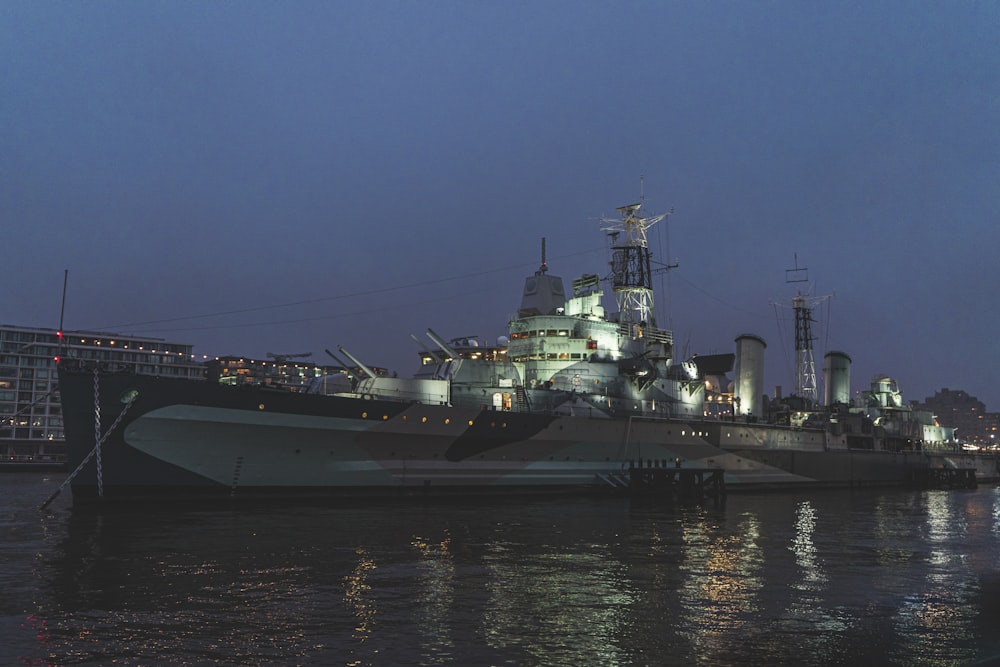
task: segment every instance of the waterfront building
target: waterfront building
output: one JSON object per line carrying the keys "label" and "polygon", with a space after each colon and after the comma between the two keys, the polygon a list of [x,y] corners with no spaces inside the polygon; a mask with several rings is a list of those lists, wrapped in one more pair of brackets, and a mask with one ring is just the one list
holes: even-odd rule
{"label": "waterfront building", "polygon": [[66,459],[61,408],[58,390],[57,362],[60,356],[74,358],[112,362],[144,374],[177,377],[204,377],[206,370],[203,360],[196,360],[192,353],[192,345],[169,342],[157,338],[128,336],[115,333],[86,331],[59,331],[55,329],[0,325],[0,463],[56,463]]}
{"label": "waterfront building", "polygon": [[[207,377],[222,384],[241,385],[247,384],[270,385],[292,391],[307,391],[313,393],[334,393],[340,391],[349,391],[358,378],[366,376],[362,368],[339,365],[321,365],[308,361],[292,361],[296,357],[307,357],[311,354],[282,355],[271,354],[269,360],[263,360],[237,356],[220,356],[207,362]],[[384,377],[388,375],[387,369],[376,366],[365,366],[377,376]]]}
{"label": "waterfront building", "polygon": [[944,387],[933,396],[926,398],[919,408],[933,412],[943,426],[956,428],[956,436],[961,442],[980,446],[998,446],[997,440],[1000,435],[1000,413],[987,411],[983,402],[963,390],[952,390]]}

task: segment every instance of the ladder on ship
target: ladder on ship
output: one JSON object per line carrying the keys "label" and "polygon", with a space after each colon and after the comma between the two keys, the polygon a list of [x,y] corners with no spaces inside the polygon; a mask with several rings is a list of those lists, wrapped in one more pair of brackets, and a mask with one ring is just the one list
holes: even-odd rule
{"label": "ladder on ship", "polygon": [[515,389],[517,408],[518,412],[526,412],[530,410],[530,406],[525,389],[523,385],[517,385]]}

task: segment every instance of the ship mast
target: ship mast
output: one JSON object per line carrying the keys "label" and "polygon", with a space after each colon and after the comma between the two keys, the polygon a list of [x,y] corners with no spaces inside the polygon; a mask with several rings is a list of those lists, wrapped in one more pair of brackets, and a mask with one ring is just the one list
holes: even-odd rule
{"label": "ship mast", "polygon": [[[818,394],[813,347],[812,323],[816,321],[812,317],[813,307],[832,296],[831,295],[812,297],[798,290],[792,300],[795,322],[796,376],[796,395],[810,400],[814,404],[818,402]],[[794,269],[786,269],[786,283],[797,283],[808,282],[807,269],[798,267],[796,253]]]}
{"label": "ship mast", "polygon": [[815,403],[818,398],[818,392],[812,343],[814,339],[811,332],[812,314],[812,309],[803,294],[797,294],[792,300],[795,317],[795,340],[797,363],[796,391],[799,396],[806,398]]}
{"label": "ship mast", "polygon": [[612,256],[611,264],[613,289],[622,323],[636,324],[655,327],[655,308],[652,281],[651,257],[647,241],[647,230],[655,224],[665,219],[670,213],[644,218],[639,213],[643,203],[641,202],[617,208],[620,219],[602,218],[602,222],[608,225],[601,228],[610,233]]}

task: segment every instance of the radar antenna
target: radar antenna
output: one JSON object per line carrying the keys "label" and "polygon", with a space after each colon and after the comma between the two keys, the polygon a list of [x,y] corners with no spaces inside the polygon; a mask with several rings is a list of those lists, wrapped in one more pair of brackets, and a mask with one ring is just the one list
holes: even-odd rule
{"label": "radar antenna", "polygon": [[[611,242],[611,278],[620,316],[622,323],[656,326],[654,296],[652,286],[653,269],[647,239],[647,230],[655,224],[667,218],[673,211],[649,217],[641,217],[639,213],[644,201],[616,208],[621,219],[602,218],[601,222],[606,224],[601,230],[608,232]],[[658,267],[655,271],[665,270],[673,267]]]}

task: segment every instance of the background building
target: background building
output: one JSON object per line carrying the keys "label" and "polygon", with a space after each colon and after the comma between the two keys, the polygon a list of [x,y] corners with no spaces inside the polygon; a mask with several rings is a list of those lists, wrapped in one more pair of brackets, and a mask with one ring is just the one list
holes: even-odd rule
{"label": "background building", "polygon": [[[364,374],[358,368],[348,368],[338,365],[318,365],[312,362],[292,361],[289,356],[271,355],[271,360],[263,360],[233,356],[216,357],[206,362],[207,374],[208,379],[231,385],[256,384],[273,385],[291,391],[302,391],[325,394],[350,391],[355,380]],[[377,375],[384,377],[387,373],[386,369],[373,366],[369,368]]]}
{"label": "background building", "polygon": [[[98,361],[118,365],[140,374],[199,379],[206,378],[228,384],[270,384],[287,390],[332,393],[351,390],[353,380],[361,369],[317,365],[311,362],[297,362],[290,359],[309,355],[273,355],[266,361],[240,357],[194,357],[192,345],[169,342],[162,339],[89,331],[59,331],[55,329],[0,325],[0,466],[21,468],[29,466],[58,466],[66,460],[61,405],[58,390],[57,364],[59,357]],[[370,367],[378,375],[386,375],[385,368]]]}
{"label": "background building", "polygon": [[941,425],[957,428],[956,436],[960,442],[984,446],[996,446],[1000,431],[1000,413],[986,411],[985,405],[975,397],[962,390],[952,390],[944,387],[933,396],[926,398],[923,403],[918,403],[915,407],[933,412]]}
{"label": "background building", "polygon": [[105,332],[73,331],[0,325],[0,464],[57,464],[65,460],[62,414],[58,391],[56,366],[59,356],[116,363],[144,374],[178,377],[205,377],[205,364],[193,358],[191,345],[167,342],[161,339],[127,336]]}

